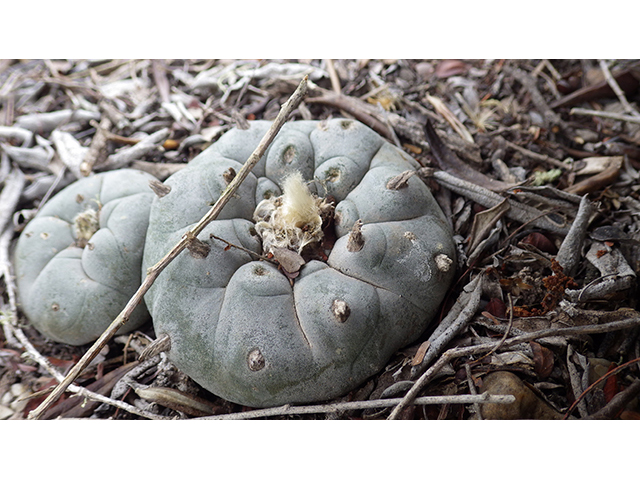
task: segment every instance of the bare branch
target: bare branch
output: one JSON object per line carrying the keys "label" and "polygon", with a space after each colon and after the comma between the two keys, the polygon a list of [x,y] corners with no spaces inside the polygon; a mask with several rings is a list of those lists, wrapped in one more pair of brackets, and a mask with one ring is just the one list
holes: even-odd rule
{"label": "bare branch", "polygon": [[[337,403],[333,404],[301,406],[294,406],[286,405],[279,407],[207,417],[201,417],[197,420],[230,420],[264,418],[276,416],[342,412],[340,411],[390,407],[398,404],[403,399],[397,398]],[[488,403],[511,403],[516,399],[511,395],[494,395],[482,394],[480,395],[451,395],[422,397],[415,399],[414,403],[418,405]]]}

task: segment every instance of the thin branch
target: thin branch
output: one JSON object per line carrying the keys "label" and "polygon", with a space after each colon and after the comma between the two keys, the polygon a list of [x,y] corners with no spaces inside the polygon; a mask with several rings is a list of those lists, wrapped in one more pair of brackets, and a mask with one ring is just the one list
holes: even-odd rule
{"label": "thin branch", "polygon": [[[429,178],[433,177],[440,185],[479,204],[488,208],[494,207],[504,201],[504,197],[490,190],[459,178],[444,171],[436,171],[431,168],[425,167],[419,170],[420,177]],[[506,198],[510,208],[505,213],[506,216],[521,223],[530,223],[535,226],[552,232],[566,235],[570,227],[569,223],[560,224],[552,220],[548,215],[554,212],[549,211],[541,211],[534,207],[511,198]]]}
{"label": "thin branch", "polygon": [[307,92],[308,76],[305,76],[295,91],[289,99],[282,107],[278,115],[257,147],[235,177],[229,184],[216,202],[194,228],[185,234],[177,245],[155,265],[149,268],[145,279],[140,287],[132,297],[122,311],[85,354],[71,370],[65,378],[53,391],[41,405],[29,414],[28,419],[38,419],[51,404],[55,402],[82,371],[107,343],[111,338],[129,319],[136,306],[142,302],[144,294],[148,291],[158,276],[203,230],[210,222],[214,220],[248,175],[263,155],[293,111],[301,103]]}
{"label": "thin branch", "polygon": [[[469,391],[471,395],[477,395],[477,390],[473,378],[470,365],[469,363],[465,363],[465,371],[467,376],[467,380]],[[473,406],[476,414],[479,420],[483,420],[483,416],[481,410],[479,402],[474,402]]]}
{"label": "thin branch", "polygon": [[[198,420],[232,420],[261,418],[285,415],[296,415],[339,412],[349,410],[356,410],[374,408],[384,408],[396,405],[400,402],[401,398],[392,398],[338,403],[334,404],[302,406],[294,406],[286,405],[278,407],[206,417],[199,417]],[[418,405],[487,403],[496,403],[507,404],[512,403],[516,398],[511,395],[490,395],[486,393],[479,395],[454,395],[419,397],[413,402]]]}
{"label": "thin branch", "polygon": [[417,377],[425,371],[427,367],[442,351],[451,340],[471,322],[479,306],[483,286],[484,272],[481,272],[478,276],[473,279],[463,290],[450,311],[428,339],[430,343],[425,355],[420,364],[413,367],[411,371],[411,378]]}
{"label": "thin branch", "polygon": [[520,146],[510,141],[505,140],[505,145],[527,157],[537,161],[547,163],[561,169],[566,170],[572,170],[572,165],[563,162],[547,155],[537,153]]}
{"label": "thin branch", "polygon": [[8,226],[0,237],[0,278],[4,278],[5,284],[5,288],[9,301],[9,306],[10,312],[7,316],[5,312],[0,312],[0,322],[2,325],[6,343],[11,346],[18,346],[19,342],[16,340],[10,325],[11,318],[17,318],[18,314],[17,306],[16,287],[11,266],[9,249],[14,233],[13,226]]}
{"label": "thin branch", "polygon": [[599,60],[599,65],[608,84],[616,95],[623,106],[626,112],[636,118],[640,118],[640,113],[633,108],[628,101],[624,93],[611,73],[608,66],[606,61],[602,60]]}
{"label": "thin branch", "polygon": [[[604,333],[634,327],[640,324],[640,313],[633,310],[622,309],[617,311],[607,313],[614,318],[621,315],[627,318],[609,323],[552,329],[547,329],[513,337],[503,342],[502,347],[504,348],[542,338]],[[397,419],[404,408],[411,404],[418,394],[432,379],[439,370],[453,359],[464,356],[481,354],[491,350],[502,341],[502,339],[494,342],[466,347],[453,348],[444,353],[437,362],[424,373],[415,383],[402,400],[394,409],[388,419]],[[584,311],[583,314],[589,315],[589,311]]]}
{"label": "thin branch", "polygon": [[209,237],[224,243],[231,248],[235,248],[244,252],[250,255],[260,259],[277,265],[277,262],[275,262],[271,259],[263,255],[257,253],[253,251],[238,245],[236,245],[212,233],[211,233]]}
{"label": "thin branch", "polygon": [[640,118],[632,116],[627,115],[623,115],[610,112],[599,111],[580,108],[572,108],[569,113],[572,115],[577,115],[594,116],[614,120],[627,122],[636,124],[640,124]]}
{"label": "thin branch", "polygon": [[330,78],[331,84],[333,91],[337,94],[341,94],[341,86],[339,76],[336,70],[332,59],[326,59],[326,67]]}
{"label": "thin branch", "polygon": [[594,206],[585,194],[581,200],[575,219],[570,229],[562,243],[556,256],[556,260],[563,268],[564,273],[569,276],[577,266],[582,254],[582,247],[586,232],[595,210]]}

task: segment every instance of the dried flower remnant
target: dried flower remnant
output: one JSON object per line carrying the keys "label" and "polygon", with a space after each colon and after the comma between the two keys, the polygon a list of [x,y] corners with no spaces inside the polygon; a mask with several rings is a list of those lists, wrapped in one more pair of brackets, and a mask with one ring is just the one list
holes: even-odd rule
{"label": "dried flower remnant", "polygon": [[333,208],[329,202],[312,194],[298,171],[283,179],[283,196],[263,200],[257,205],[254,215],[256,223],[255,230],[262,237],[264,253],[273,253],[273,248],[288,248],[300,254],[307,245],[319,242],[323,236],[322,227],[323,219]]}

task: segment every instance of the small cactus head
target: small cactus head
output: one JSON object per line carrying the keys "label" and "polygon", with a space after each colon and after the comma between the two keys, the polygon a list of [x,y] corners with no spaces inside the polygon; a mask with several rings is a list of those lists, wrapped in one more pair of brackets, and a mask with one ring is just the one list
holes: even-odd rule
{"label": "small cactus head", "polygon": [[99,221],[99,212],[90,207],[78,214],[73,220],[74,230],[76,237],[76,243],[79,247],[84,248],[92,237],[100,228]]}

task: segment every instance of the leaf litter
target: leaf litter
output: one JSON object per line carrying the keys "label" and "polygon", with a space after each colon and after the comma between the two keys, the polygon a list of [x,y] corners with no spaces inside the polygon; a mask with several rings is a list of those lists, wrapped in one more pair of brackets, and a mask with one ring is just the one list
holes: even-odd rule
{"label": "leaf litter", "polygon": [[[146,170],[162,180],[177,171],[229,129],[255,119],[272,120],[304,75],[310,75],[310,93],[292,117],[317,120],[352,115],[416,158],[424,168],[419,172],[450,219],[459,250],[456,279],[436,320],[416,343],[398,352],[383,371],[346,396],[329,403],[262,412],[226,402],[205,391],[169,363],[161,348],[142,358],[157,342],[151,324],[128,336],[116,337],[80,376],[75,387],[48,411],[48,418],[216,418],[368,418],[460,419],[481,418],[638,418],[640,320],[636,274],[640,265],[640,125],[636,122],[640,65],[638,61],[553,60],[367,60],[44,60],[8,61],[0,63],[0,295],[0,418],[24,419],[87,349],[51,343],[28,324],[17,305],[9,252],[23,226],[48,198],[73,181],[94,172],[129,167]],[[453,399],[439,405],[420,398],[488,393],[515,395],[516,403],[505,404],[458,403]]]}

